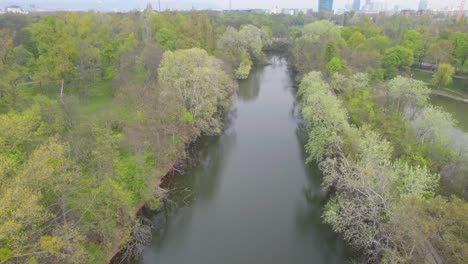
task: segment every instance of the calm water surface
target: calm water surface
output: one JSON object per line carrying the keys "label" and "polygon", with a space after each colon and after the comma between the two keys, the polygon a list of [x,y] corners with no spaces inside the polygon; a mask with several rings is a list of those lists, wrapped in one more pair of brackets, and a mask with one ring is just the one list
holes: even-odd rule
{"label": "calm water surface", "polygon": [[453,118],[458,122],[458,127],[466,133],[468,133],[468,104],[463,102],[458,101],[448,98],[440,96],[435,95],[431,96],[431,100],[430,100],[432,104],[440,107],[446,111],[452,114]]}
{"label": "calm water surface", "polygon": [[161,213],[151,219],[156,227],[152,243],[146,250],[140,263],[174,264],[179,263],[202,264],[220,263],[227,264],[253,263],[257,264],[314,263],[345,263],[348,259],[344,243],[325,225],[320,222],[324,197],[319,191],[320,177],[316,169],[306,166],[302,145],[305,141],[301,139],[299,111],[295,98],[295,93],[285,60],[275,57],[271,65],[255,69],[248,80],[241,82],[235,109],[229,114],[227,128],[222,136],[203,140],[196,154],[199,160],[182,175],[175,176],[169,187],[177,208],[174,213],[167,216]]}

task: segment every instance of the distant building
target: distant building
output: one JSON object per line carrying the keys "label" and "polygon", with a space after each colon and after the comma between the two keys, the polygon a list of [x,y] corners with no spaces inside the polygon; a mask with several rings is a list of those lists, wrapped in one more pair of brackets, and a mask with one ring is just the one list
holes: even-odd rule
{"label": "distant building", "polygon": [[352,10],[358,11],[360,10],[360,6],[361,6],[360,0],[355,0],[353,1]]}
{"label": "distant building", "polygon": [[6,7],[5,12],[6,10],[6,13],[23,14],[28,14],[28,12],[23,10],[21,7],[14,5],[12,6]]}
{"label": "distant building", "polygon": [[405,16],[414,16],[418,15],[418,12],[414,10],[406,9],[400,11],[400,15]]}
{"label": "distant building", "polygon": [[270,14],[280,14],[280,11],[277,5],[276,7],[275,7],[270,10]]}
{"label": "distant building", "polygon": [[332,12],[333,8],[333,0],[319,0],[319,12]]}
{"label": "distant building", "polygon": [[291,16],[295,15],[296,12],[295,9],[288,9],[284,8],[281,13],[284,15],[291,15]]}
{"label": "distant building", "polygon": [[370,0],[366,0],[366,1],[365,5],[361,8],[362,12],[367,13],[377,13],[387,10],[386,3],[384,2]]}
{"label": "distant building", "polygon": [[428,4],[428,0],[420,0],[419,3],[418,11],[422,11],[427,10]]}
{"label": "distant building", "polygon": [[333,10],[334,15],[341,15],[345,13],[346,11],[346,10],[342,8],[338,8]]}

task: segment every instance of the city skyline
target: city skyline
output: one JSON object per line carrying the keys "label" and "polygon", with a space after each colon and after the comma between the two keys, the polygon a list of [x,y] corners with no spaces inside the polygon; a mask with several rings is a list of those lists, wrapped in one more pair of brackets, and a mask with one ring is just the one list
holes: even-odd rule
{"label": "city skyline", "polygon": [[355,10],[360,10],[361,5],[360,0],[354,0],[353,3],[352,9]]}
{"label": "city skyline", "polygon": [[[275,7],[282,8],[305,8],[319,10],[319,0],[273,0],[275,1],[263,0],[252,1],[244,0],[161,0],[161,9],[189,9],[193,8],[200,9],[215,9],[219,10],[238,9],[270,9]],[[116,0],[70,0],[66,1],[54,0],[0,0],[0,6],[18,5],[27,8],[32,5],[38,8],[61,10],[85,10],[92,9],[105,11],[116,10],[144,9],[149,2],[156,8],[158,5],[158,0],[136,0],[132,1]],[[391,10],[395,5],[402,9],[409,9],[418,10],[421,4],[420,0],[375,0],[375,2]],[[441,10],[445,9],[454,10],[458,9],[460,0],[422,0],[422,2],[429,2],[426,4],[429,9],[437,9]],[[322,0],[325,1],[333,1],[332,9],[342,9],[346,7],[353,7],[357,0]],[[367,1],[361,2],[359,6],[363,7]],[[465,10],[468,9],[468,0],[465,6]]]}
{"label": "city skyline", "polygon": [[333,0],[319,0],[319,5],[318,10],[322,12],[332,12],[333,10]]}

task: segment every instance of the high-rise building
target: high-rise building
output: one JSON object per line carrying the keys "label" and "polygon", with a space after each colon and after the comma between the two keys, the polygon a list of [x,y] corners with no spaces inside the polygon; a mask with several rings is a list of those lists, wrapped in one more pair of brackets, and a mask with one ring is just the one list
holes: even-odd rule
{"label": "high-rise building", "polygon": [[359,11],[360,9],[360,4],[361,6],[360,1],[361,0],[354,0],[353,3],[352,9],[356,11]]}
{"label": "high-rise building", "polygon": [[333,0],[319,0],[319,12],[332,12],[333,10]]}
{"label": "high-rise building", "polygon": [[418,10],[421,11],[427,10],[428,2],[428,0],[420,0]]}

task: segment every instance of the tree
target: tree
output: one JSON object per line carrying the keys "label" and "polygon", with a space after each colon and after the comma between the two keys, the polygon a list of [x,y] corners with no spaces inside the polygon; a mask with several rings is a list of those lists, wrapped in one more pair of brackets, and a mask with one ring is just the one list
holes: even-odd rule
{"label": "tree", "polygon": [[78,75],[80,76],[81,88],[81,95],[83,100],[87,103],[89,103],[89,85],[97,79],[98,75],[98,68],[100,64],[100,53],[99,49],[87,41],[81,41],[79,48],[79,55],[77,69]]}
{"label": "tree", "polygon": [[318,161],[321,160],[329,146],[342,143],[341,135],[348,127],[346,119],[346,114],[341,107],[341,103],[330,91],[330,87],[322,79],[321,72],[311,72],[304,77],[300,84],[298,95],[302,98],[302,113],[307,123],[307,127],[309,135],[309,140],[305,146],[306,150],[309,155],[307,161],[309,162],[314,160]]}
{"label": "tree", "polygon": [[456,123],[452,116],[448,113],[439,108],[430,106],[424,108],[421,112],[416,115],[412,123],[414,127],[417,140],[423,142],[434,143],[440,146],[448,146],[452,135],[452,130]]}
{"label": "tree", "polygon": [[247,78],[249,74],[254,60],[257,62],[265,62],[265,57],[263,50],[264,46],[271,44],[271,36],[265,27],[260,29],[252,25],[246,25],[238,31],[233,28],[229,27],[220,38],[218,42],[218,48],[221,52],[221,57],[229,62],[234,68],[236,78],[241,79]]}
{"label": "tree", "polygon": [[449,64],[444,63],[439,65],[438,69],[432,80],[432,83],[438,86],[438,88],[451,84],[453,80],[453,76],[455,75],[455,68]]}
{"label": "tree", "polygon": [[348,42],[348,45],[353,48],[357,48],[358,46],[362,44],[366,41],[366,37],[360,32],[359,31],[355,31],[350,37],[347,42]]}
{"label": "tree", "polygon": [[403,37],[403,46],[409,49],[413,52],[415,58],[419,63],[421,60],[425,55],[424,42],[421,33],[415,30],[408,30]]}
{"label": "tree", "polygon": [[441,39],[430,45],[426,55],[426,58],[432,63],[433,63],[438,66],[439,64],[444,63],[451,63],[453,58],[452,55],[453,51],[453,47],[452,43],[448,40]]}
{"label": "tree", "polygon": [[0,30],[0,34],[2,34],[0,54],[1,58],[0,63],[0,72],[3,77],[0,81],[0,102],[2,101],[7,105],[5,106],[11,105],[14,109],[18,109],[17,100],[18,102],[18,94],[17,87],[20,81],[28,75],[30,63],[31,65],[32,55],[26,48],[21,45],[14,47],[13,44],[13,39],[14,35],[9,31],[4,30]]}
{"label": "tree", "polygon": [[468,59],[468,35],[467,33],[463,34],[462,32],[454,32],[452,35],[452,40],[454,49],[453,50],[453,58],[454,56],[455,65],[459,68],[463,68],[463,67],[466,63]]}
{"label": "tree", "polygon": [[338,73],[346,71],[347,69],[346,65],[338,58],[337,57],[333,57],[326,65],[326,67],[327,75],[330,77],[334,75],[336,73]]}
{"label": "tree", "polygon": [[248,53],[247,52],[243,52],[241,56],[242,59],[239,66],[235,71],[235,77],[238,79],[247,79],[250,73],[252,65],[253,64]]}
{"label": "tree", "polygon": [[365,40],[365,42],[358,46],[356,49],[352,50],[351,56],[347,60],[348,64],[353,70],[363,72],[369,73],[372,79],[383,79],[382,61],[384,56],[385,50],[391,47],[391,42],[387,37],[383,36],[377,36]]}
{"label": "tree", "polygon": [[[400,205],[400,201],[412,196],[418,199],[431,199],[438,186],[438,175],[433,174],[425,167],[411,167],[403,162],[391,162],[392,148],[389,142],[383,139],[376,133],[365,128],[357,130],[353,130],[353,148],[348,149],[348,154],[334,153],[320,162],[320,167],[325,176],[323,185],[326,191],[332,188],[337,191],[333,198],[327,203],[323,217],[326,222],[332,225],[334,230],[343,234],[344,239],[363,251],[371,261],[379,260],[380,256],[399,248],[405,241],[398,240],[390,234],[388,225],[394,215],[395,206]],[[401,222],[390,222],[393,226],[398,226]]]}
{"label": "tree", "polygon": [[400,113],[406,113],[413,112],[427,105],[428,103],[430,91],[422,81],[415,80],[407,78],[400,76],[398,76],[388,82],[386,86],[386,90],[390,105],[395,110]]}
{"label": "tree", "polygon": [[385,78],[390,79],[396,76],[399,71],[409,71],[410,67],[413,63],[413,53],[410,49],[400,46],[397,46],[387,49],[383,60],[385,69]]}
{"label": "tree", "polygon": [[468,204],[467,202],[453,196],[448,199],[444,197],[439,196],[432,199],[424,199],[411,198],[403,200],[395,209],[393,214],[391,215],[388,227],[392,238],[391,243],[398,246],[393,249],[387,251],[384,255],[384,262],[390,263],[405,262],[409,262],[416,263],[420,262],[435,263],[464,263],[467,255],[466,249],[468,246],[464,238],[467,234],[466,227],[466,217],[464,217],[468,212]]}
{"label": "tree", "polygon": [[263,40],[263,35],[262,31],[258,28],[252,25],[246,25],[239,30],[239,36],[243,47],[250,53],[251,57],[256,59],[258,61],[262,61],[264,56],[262,50],[264,45]]}
{"label": "tree", "polygon": [[194,125],[197,130],[197,135],[202,133],[210,135],[220,133],[222,128],[221,115],[225,109],[229,106],[231,97],[235,89],[235,85],[229,77],[222,69],[222,62],[208,55],[206,51],[198,49],[191,49],[187,50],[179,50],[175,52],[167,52],[165,53],[159,69],[159,83],[165,87],[170,87],[178,92],[178,96],[187,111],[193,115]]}
{"label": "tree", "polygon": [[339,57],[340,49],[345,46],[345,42],[341,36],[340,28],[328,21],[322,20],[305,25],[301,36],[294,40],[294,44],[292,52],[293,63],[295,70],[299,73],[298,78],[302,77],[309,72],[313,70],[320,70],[325,72],[325,65],[334,57]]}

